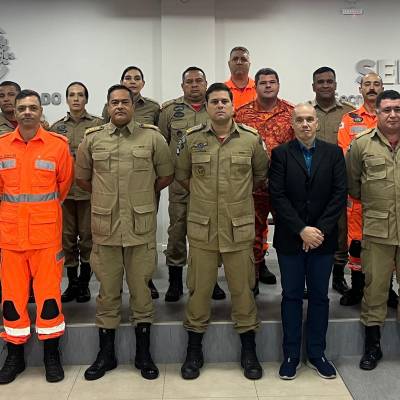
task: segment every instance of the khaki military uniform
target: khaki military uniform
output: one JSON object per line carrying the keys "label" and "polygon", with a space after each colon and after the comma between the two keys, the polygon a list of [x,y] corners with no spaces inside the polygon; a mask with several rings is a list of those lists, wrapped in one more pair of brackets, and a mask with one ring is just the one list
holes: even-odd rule
{"label": "khaki military uniform", "polygon": [[96,325],[103,328],[114,329],[120,324],[122,282],[124,271],[131,296],[130,304],[132,314],[131,318],[134,323],[145,322],[152,322],[154,310],[148,283],[156,266],[157,255],[156,250],[156,199],[154,187],[157,178],[173,175],[173,164],[167,144],[157,127],[138,123],[132,120],[126,127],[118,128],[111,123],[89,130],[78,149],[76,165],[76,178],[91,181],[92,187],[92,196],[91,221],[93,240],[91,259],[92,268],[100,282],[100,289],[97,302]]}
{"label": "khaki military uniform", "polygon": [[[77,267],[80,263],[89,263],[90,254],[92,247],[92,239],[90,221],[90,193],[82,190],[74,183],[73,183],[67,197],[62,206],[63,216],[63,247],[65,254],[65,267]],[[79,145],[83,139],[85,131],[88,129],[103,124],[102,120],[85,112],[78,122],[74,120],[69,113],[63,118],[54,123],[49,130],[63,135],[68,138],[71,153],[75,158],[77,151]]]}
{"label": "khaki military uniform", "polygon": [[[169,214],[170,222],[168,229],[168,239],[167,248],[165,252],[166,258],[166,263],[168,266],[183,267],[187,261],[186,228],[188,192],[178,183],[175,180],[169,187],[169,206],[168,210]],[[182,97],[163,103],[159,123],[159,128],[167,141],[173,158],[175,158],[177,149],[177,145],[187,129],[208,121],[208,115],[204,104],[200,111],[194,110],[188,102]]]}
{"label": "khaki military uniform", "polygon": [[0,135],[1,135],[8,132],[14,131],[15,129],[12,123],[8,120],[6,118],[3,113],[0,113]]}
{"label": "khaki military uniform", "polygon": [[[315,108],[318,119],[318,126],[316,134],[317,138],[333,144],[338,144],[338,132],[343,116],[348,113],[356,109],[351,103],[336,101],[335,104],[328,109],[324,109],[319,105],[315,99],[309,103]],[[347,228],[347,210],[345,207],[338,221],[338,249],[335,253],[334,263],[337,265],[346,266],[348,259]]]}
{"label": "khaki military uniform", "polygon": [[[158,125],[159,116],[160,112],[160,105],[156,101],[146,97],[144,97],[139,94],[139,95],[134,102],[135,105],[134,118],[136,122],[141,123],[154,125]],[[110,122],[110,117],[108,111],[107,104],[105,104],[102,113],[102,117],[105,122]]]}
{"label": "khaki military uniform", "polygon": [[365,283],[364,296],[362,301],[361,322],[367,326],[382,325],[386,317],[388,292],[392,273],[395,266],[397,279],[399,282],[400,274],[400,170],[398,166],[400,162],[400,144],[394,150],[388,141],[377,127],[361,134],[355,139],[346,155],[348,178],[349,194],[353,197],[361,200],[363,212],[363,235],[361,257],[363,271],[365,275]]}
{"label": "khaki military uniform", "polygon": [[209,122],[188,130],[187,136],[178,143],[175,176],[178,181],[190,180],[190,191],[187,224],[187,233],[190,247],[188,265],[187,285],[189,290],[189,298],[186,309],[186,320],[184,324],[188,330],[202,332],[206,330],[210,317],[210,305],[212,292],[217,278],[218,264],[223,263],[232,301],[232,319],[239,334],[257,328],[259,324],[256,313],[256,308],[252,289],[255,284],[253,245],[255,234],[255,215],[252,195],[253,185],[266,181],[268,159],[257,131],[244,125],[234,123],[229,137],[221,144]]}

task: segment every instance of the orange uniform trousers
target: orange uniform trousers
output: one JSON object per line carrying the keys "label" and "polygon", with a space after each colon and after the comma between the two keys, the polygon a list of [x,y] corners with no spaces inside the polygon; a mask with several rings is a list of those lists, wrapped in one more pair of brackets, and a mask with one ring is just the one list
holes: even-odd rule
{"label": "orange uniform trousers", "polygon": [[44,340],[61,336],[65,329],[64,317],[61,311],[60,290],[64,258],[62,249],[58,246],[50,248],[21,251],[2,249],[1,254],[1,273],[3,284],[3,315],[5,332],[0,334],[4,340],[18,345],[27,342],[30,336],[30,320],[27,308],[31,277],[33,281],[33,288],[37,305],[36,324],[36,330],[39,340]]}

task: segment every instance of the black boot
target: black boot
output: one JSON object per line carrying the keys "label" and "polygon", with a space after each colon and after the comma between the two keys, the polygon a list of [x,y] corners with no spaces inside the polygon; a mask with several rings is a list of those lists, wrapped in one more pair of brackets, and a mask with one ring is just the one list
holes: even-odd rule
{"label": "black boot", "polygon": [[259,281],[265,284],[269,285],[273,285],[277,283],[276,277],[268,268],[264,260],[263,262],[259,263],[257,263],[256,268],[257,269],[258,267],[259,275]]}
{"label": "black boot", "polygon": [[387,305],[391,308],[397,309],[398,303],[398,296],[394,290],[393,289],[393,273],[391,277],[391,278],[389,291]]}
{"label": "black boot", "polygon": [[212,297],[213,300],[222,300],[226,298],[226,295],[223,289],[216,283],[213,290]]}
{"label": "black boot", "polygon": [[141,375],[146,379],[152,380],[157,378],[159,374],[159,370],[153,361],[150,352],[150,323],[139,323],[135,329],[136,344],[135,367],[141,371]]}
{"label": "black boot", "polygon": [[93,364],[85,371],[84,376],[86,380],[96,380],[104,376],[105,373],[117,367],[117,360],[115,354],[114,344],[115,338],[115,329],[111,329],[99,328],[99,336],[100,350],[97,355],[97,357]]}
{"label": "black boot", "polygon": [[64,292],[61,297],[61,302],[64,303],[70,302],[76,299],[78,294],[78,287],[79,283],[78,276],[78,267],[68,267],[67,270],[68,282],[68,286],[67,288]]}
{"label": "black boot", "polygon": [[259,291],[259,281],[260,280],[256,279],[255,285],[253,289],[252,288],[253,296],[256,297],[258,296],[260,292]]}
{"label": "black boot", "polygon": [[244,376],[249,379],[254,380],[260,379],[262,377],[263,371],[261,366],[258,360],[256,352],[255,335],[255,330],[251,330],[244,333],[240,334],[241,344],[242,342],[241,357],[241,365],[244,370]]}
{"label": "black boot", "polygon": [[371,370],[375,369],[379,361],[383,356],[380,345],[380,327],[376,325],[377,326],[365,326],[365,349],[359,365],[361,369],[366,370]]}
{"label": "black boot", "polygon": [[58,382],[64,379],[64,372],[63,368],[61,364],[59,350],[59,337],[55,338],[44,340],[43,347],[44,345],[44,362],[46,374],[46,380],[53,383]]}
{"label": "black boot", "polygon": [[182,267],[172,266],[168,266],[169,274],[169,287],[165,295],[165,302],[177,302],[183,294],[182,273]]}
{"label": "black boot", "polygon": [[199,377],[200,373],[200,368],[202,368],[204,361],[202,349],[202,343],[203,333],[188,331],[188,340],[187,353],[185,361],[181,368],[181,374],[182,378],[187,380],[191,379],[195,379]]}
{"label": "black boot", "polygon": [[8,353],[3,366],[0,372],[0,384],[7,384],[11,382],[15,379],[17,375],[25,370],[24,349],[24,344],[16,345],[12,343],[7,342]]}
{"label": "black boot", "polygon": [[159,297],[159,293],[152,280],[149,280],[148,285],[149,289],[150,287],[151,295],[152,299],[158,299]]}
{"label": "black boot", "polygon": [[90,301],[91,295],[89,287],[90,278],[92,273],[91,268],[89,263],[82,263],[80,267],[80,273],[78,281],[78,290],[76,298],[77,303],[82,303]]}
{"label": "black boot", "polygon": [[344,306],[350,306],[358,304],[361,302],[363,296],[363,292],[365,284],[365,276],[362,271],[351,270],[351,287],[340,299],[340,304]]}
{"label": "black boot", "polygon": [[343,295],[345,294],[345,292],[349,290],[349,288],[346,281],[344,277],[344,265],[334,264],[333,269],[332,288],[338,292],[339,293]]}

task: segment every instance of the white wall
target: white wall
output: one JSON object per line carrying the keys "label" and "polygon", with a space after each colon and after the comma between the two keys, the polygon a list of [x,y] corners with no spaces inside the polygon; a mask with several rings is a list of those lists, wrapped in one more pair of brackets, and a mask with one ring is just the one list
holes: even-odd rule
{"label": "white wall", "polygon": [[[355,0],[355,6],[364,9],[364,15],[355,17],[341,15],[341,9],[349,7],[354,1],[344,0],[149,0],[82,0],[78,1],[42,0],[0,0],[0,27],[5,31],[10,47],[16,58],[9,63],[10,72],[3,78],[18,81],[25,88],[32,88],[40,92],[64,92],[67,85],[74,80],[81,80],[87,84],[90,94],[88,110],[95,114],[101,113],[107,88],[118,81],[122,70],[128,65],[138,65],[144,70],[146,82],[143,94],[161,101],[180,95],[181,72],[189,65],[198,65],[206,71],[209,83],[225,80],[229,75],[227,64],[229,50],[235,45],[244,45],[250,49],[252,63],[252,76],[261,67],[272,67],[278,71],[281,79],[281,96],[293,102],[297,102],[314,97],[311,90],[312,72],[321,65],[329,65],[337,70],[338,94],[357,95],[355,64],[362,59],[400,59],[398,40],[400,29],[397,18],[400,13],[400,2],[395,0]],[[158,241],[165,243],[167,221],[166,201],[163,197],[159,218],[160,225]],[[63,105],[45,107],[46,116],[50,122],[62,116],[67,108]],[[385,87],[400,89],[398,85]]]}

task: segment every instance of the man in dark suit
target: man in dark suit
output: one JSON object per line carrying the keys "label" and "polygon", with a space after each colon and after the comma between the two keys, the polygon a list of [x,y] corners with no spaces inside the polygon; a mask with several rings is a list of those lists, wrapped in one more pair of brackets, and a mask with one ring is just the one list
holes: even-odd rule
{"label": "man in dark suit", "polygon": [[292,123],[296,139],[275,148],[272,152],[269,180],[269,187],[272,205],[276,213],[274,238],[273,244],[277,251],[283,291],[281,309],[284,336],[283,345],[284,360],[280,368],[279,374],[282,379],[295,379],[296,370],[300,365],[300,350],[301,346],[303,290],[306,281],[308,292],[308,303],[306,333],[308,365],[324,378],[336,378],[336,371],[332,363],[325,359],[326,336],[329,308],[328,289],[334,254],[337,247],[338,237],[337,222],[346,202],[347,189],[344,157],[338,146],[316,139],[318,121],[315,110],[310,104],[298,104],[293,111]]}

